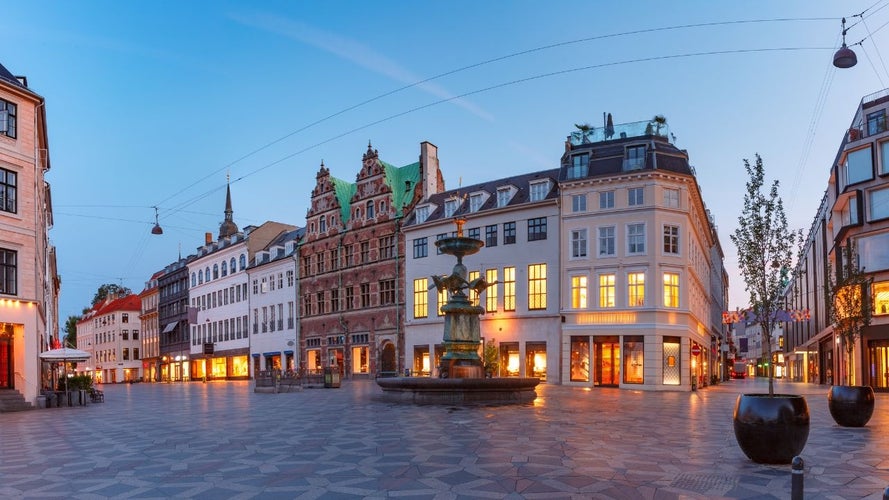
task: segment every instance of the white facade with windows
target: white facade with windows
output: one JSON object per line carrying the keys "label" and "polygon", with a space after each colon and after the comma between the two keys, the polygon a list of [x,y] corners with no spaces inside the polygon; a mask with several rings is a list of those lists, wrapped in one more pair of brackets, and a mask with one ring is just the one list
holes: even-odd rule
{"label": "white facade with windows", "polygon": [[686,154],[668,142],[664,124],[659,133],[643,124],[617,125],[620,139],[590,137],[567,141],[560,179],[561,211],[561,315],[561,378],[566,384],[584,386],[608,386],[654,390],[679,390],[709,383],[712,376],[719,373],[720,325],[712,323],[713,312],[723,306],[712,299],[712,295],[724,296],[724,290],[712,291],[711,272],[722,264],[711,262],[718,240]]}
{"label": "white facade with windows", "polygon": [[77,348],[93,355],[87,363],[78,363],[76,372],[89,375],[98,383],[141,382],[143,360],[141,337],[141,300],[138,295],[132,294],[124,297],[110,296],[93,306],[77,323]]}
{"label": "white facade with windows", "polygon": [[478,297],[472,297],[487,311],[480,317],[480,333],[485,342],[494,341],[500,353],[498,377],[539,377],[545,381],[559,383],[559,289],[558,284],[560,219],[557,203],[557,169],[502,179],[462,188],[458,192],[468,194],[468,203],[462,201],[456,190],[434,195],[418,204],[403,228],[406,246],[405,284],[406,290],[405,353],[413,375],[437,377],[440,358],[444,353],[442,344],[444,321],[439,309],[447,300],[446,293],[437,293],[430,276],[450,274],[456,262],[455,257],[438,253],[435,240],[455,234],[454,216],[465,217],[464,235],[485,241],[485,246],[476,254],[464,257],[470,280],[482,276],[489,282],[497,282]]}

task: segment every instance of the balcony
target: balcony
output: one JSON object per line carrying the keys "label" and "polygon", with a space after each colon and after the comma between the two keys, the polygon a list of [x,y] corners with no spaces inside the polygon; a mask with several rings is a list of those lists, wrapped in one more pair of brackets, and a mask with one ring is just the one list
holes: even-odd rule
{"label": "balcony", "polygon": [[644,121],[615,125],[609,128],[603,127],[592,127],[588,130],[579,130],[572,132],[569,137],[569,141],[572,146],[636,137],[652,135],[662,137],[669,139],[669,126],[665,123],[659,123],[653,120],[648,120]]}

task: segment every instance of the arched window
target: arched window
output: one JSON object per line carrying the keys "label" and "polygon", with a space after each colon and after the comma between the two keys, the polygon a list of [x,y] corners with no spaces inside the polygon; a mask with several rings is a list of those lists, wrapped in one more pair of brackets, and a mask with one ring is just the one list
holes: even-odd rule
{"label": "arched window", "polygon": [[237,269],[236,262],[236,260],[233,256],[230,260],[230,264],[229,266],[231,270],[232,273],[235,273]]}
{"label": "arched window", "polygon": [[210,269],[211,268],[207,267],[205,269],[205,281],[208,282],[210,281]]}
{"label": "arched window", "polygon": [[374,202],[372,201],[368,201],[367,203],[366,214],[368,219],[373,219],[374,217]]}
{"label": "arched window", "polygon": [[355,211],[355,218],[356,220],[361,218],[361,210],[359,206]]}
{"label": "arched window", "polygon": [[386,201],[384,200],[382,201],[380,201],[379,206],[378,212],[379,214],[383,214],[386,213]]}
{"label": "arched window", "polygon": [[192,272],[191,277],[191,285],[192,287],[196,286],[197,282],[196,273]]}
{"label": "arched window", "polygon": [[213,269],[213,278],[214,280],[219,278],[219,268],[218,264],[214,264]]}
{"label": "arched window", "polygon": [[245,254],[241,254],[240,257],[240,265],[239,263],[240,269],[241,271],[245,270],[247,261],[246,260],[246,256]]}
{"label": "arched window", "polygon": [[227,277],[227,271],[228,269],[226,260],[221,263],[221,276],[225,277],[226,275]]}
{"label": "arched window", "polygon": [[327,231],[327,226],[325,217],[321,216],[319,220],[319,230],[322,234],[323,233]]}
{"label": "arched window", "polygon": [[204,280],[203,279],[203,272],[200,272],[200,270],[197,274],[198,280],[198,284],[202,284]]}

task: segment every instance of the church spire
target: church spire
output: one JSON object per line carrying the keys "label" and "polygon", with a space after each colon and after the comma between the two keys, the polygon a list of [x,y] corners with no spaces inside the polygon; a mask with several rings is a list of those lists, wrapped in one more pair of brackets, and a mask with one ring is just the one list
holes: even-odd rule
{"label": "church spire", "polygon": [[231,198],[229,173],[227,175],[226,200],[224,214],[224,220],[220,225],[218,240],[219,240],[237,233],[239,230],[233,219],[233,212]]}

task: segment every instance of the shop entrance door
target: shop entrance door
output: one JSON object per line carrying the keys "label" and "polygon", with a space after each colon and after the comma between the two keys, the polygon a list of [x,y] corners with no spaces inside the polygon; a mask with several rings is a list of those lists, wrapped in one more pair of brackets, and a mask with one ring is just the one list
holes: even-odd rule
{"label": "shop entrance door", "polygon": [[0,330],[0,389],[14,389],[13,364],[13,339],[12,335],[7,335]]}
{"label": "shop entrance door", "polygon": [[620,346],[617,337],[602,337],[594,339],[595,373],[594,385],[599,386],[618,387],[620,379]]}
{"label": "shop entrance door", "polygon": [[872,340],[868,342],[868,359],[869,363],[868,370],[869,383],[874,390],[885,391],[889,391],[889,340]]}

